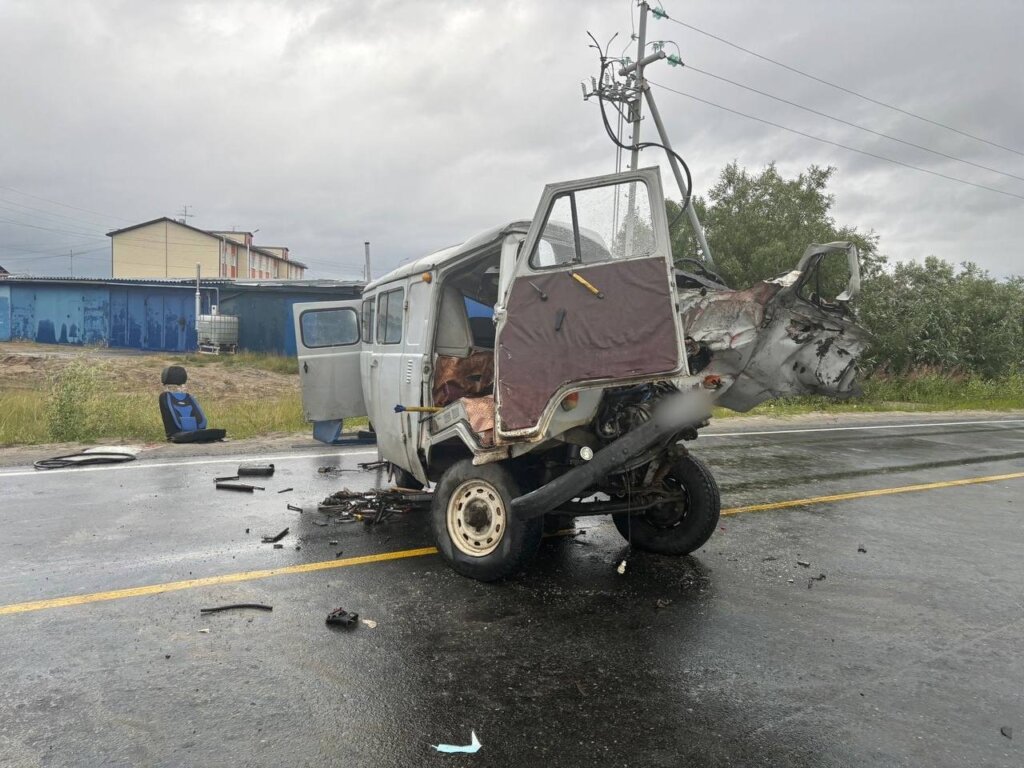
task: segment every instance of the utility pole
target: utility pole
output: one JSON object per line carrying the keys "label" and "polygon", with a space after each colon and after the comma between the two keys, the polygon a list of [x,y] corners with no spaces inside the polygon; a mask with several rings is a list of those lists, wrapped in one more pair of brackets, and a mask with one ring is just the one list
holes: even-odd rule
{"label": "utility pole", "polygon": [[370,246],[370,241],[364,241],[365,262],[364,273],[364,280],[367,285],[371,282],[371,269]]}
{"label": "utility pole", "polygon": [[[689,199],[692,191],[687,189],[683,172],[672,149],[670,140],[644,73],[646,66],[669,57],[661,50],[646,55],[647,18],[650,11],[650,5],[644,0],[640,4],[640,16],[637,39],[637,54],[636,61],[620,68],[618,74],[625,82],[597,83],[594,92],[588,94],[584,86],[584,99],[595,95],[599,98],[623,102],[628,106],[632,125],[630,171],[637,171],[643,103],[647,103],[659,135],[661,145],[665,148],[669,163],[680,190],[691,227],[698,242],[703,260],[713,269],[714,261],[703,230],[694,207]],[[632,235],[632,222],[635,217],[635,184],[630,188],[628,203],[627,238]],[[670,63],[680,63],[673,56]]]}
{"label": "utility pole", "polygon": [[70,276],[73,278],[74,277],[73,266],[73,249],[69,249]]}
{"label": "utility pole", "polygon": [[189,213],[189,207],[194,207],[187,204],[183,204],[182,210],[177,213],[180,217],[179,222],[183,224],[187,224],[187,219],[194,217],[194,214]]}

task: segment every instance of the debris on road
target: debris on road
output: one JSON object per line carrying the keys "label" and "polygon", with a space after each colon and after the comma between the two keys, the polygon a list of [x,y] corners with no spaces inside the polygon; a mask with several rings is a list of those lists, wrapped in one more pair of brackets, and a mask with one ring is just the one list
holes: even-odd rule
{"label": "debris on road", "polygon": [[402,514],[417,510],[424,511],[429,509],[433,496],[430,492],[395,489],[354,492],[347,489],[343,489],[322,500],[317,511],[337,516],[341,521],[360,521],[370,524],[378,524],[396,514]]}
{"label": "debris on road", "polygon": [[808,580],[808,589],[811,589],[813,585],[813,582],[818,581],[822,581],[826,579],[826,573],[821,573],[816,577],[810,577]]}
{"label": "debris on road", "polygon": [[805,568],[809,568],[810,564],[810,562],[801,560],[797,560],[797,565],[798,565]]}
{"label": "debris on road", "polygon": [[289,528],[285,528],[274,536],[262,536],[262,543],[275,543],[281,541],[289,532]]}
{"label": "debris on road", "polygon": [[867,553],[867,549],[862,545],[858,545],[857,553]]}
{"label": "debris on road", "polygon": [[327,625],[339,626],[347,628],[351,628],[357,624],[359,618],[358,613],[353,612],[349,612],[342,608],[338,608],[328,614],[326,621]]}
{"label": "debris on road", "polygon": [[356,472],[361,471],[360,469],[339,467],[337,466],[330,465],[319,467],[317,471],[320,474],[339,474],[345,472]]}
{"label": "debris on road", "polygon": [[215,477],[213,482],[217,483],[235,481],[240,479],[238,475],[230,476]]}
{"label": "debris on road", "polygon": [[338,545],[340,541],[336,540],[329,540],[329,545],[334,546]]}
{"label": "debris on road", "polygon": [[283,549],[284,545],[280,543],[276,543],[272,545],[274,549]]}
{"label": "debris on road", "polygon": [[778,558],[774,556],[768,556],[764,558],[763,557],[762,562],[765,562],[776,561]]}
{"label": "debris on road", "polygon": [[240,464],[238,470],[239,476],[273,476],[276,466],[272,463],[261,464],[261,463],[250,462]]}
{"label": "debris on road", "polygon": [[655,609],[664,609],[670,606],[673,600],[669,599],[666,599],[662,598],[655,601]]}
{"label": "debris on road", "polygon": [[468,745],[451,745],[447,744],[431,745],[436,751],[444,753],[467,753],[471,754],[479,751],[481,744],[476,736],[475,732],[471,731],[471,743]]}
{"label": "debris on road", "polygon": [[1000,727],[1000,733],[1005,737],[1012,740],[1012,733],[1013,735],[1012,727],[1006,726]]}
{"label": "debris on road", "polygon": [[203,628],[198,630],[198,633],[207,634],[211,633],[209,628],[208,628]]}
{"label": "debris on road", "polygon": [[293,487],[289,487],[280,490],[276,493],[280,494],[291,491],[295,490],[294,489]]}
{"label": "debris on road", "polygon": [[265,490],[265,488],[244,483],[230,482],[216,482],[216,488],[220,489],[247,492],[251,493],[257,490]]}
{"label": "debris on road", "polygon": [[369,471],[379,469],[387,468],[388,464],[388,461],[378,460],[380,461],[362,462],[357,464],[358,468],[364,471]]}
{"label": "debris on road", "polygon": [[297,512],[301,513],[303,512],[303,508],[292,504],[287,504],[287,508],[288,510]]}
{"label": "debris on road", "polygon": [[375,629],[377,626],[377,622],[373,620],[369,619],[362,619],[362,623],[371,629]]}
{"label": "debris on road", "polygon": [[269,605],[254,603],[239,603],[237,604],[229,604],[208,608],[201,608],[199,613],[204,614],[216,613],[229,610],[242,609],[251,609],[267,611],[272,611],[273,607]]}
{"label": "debris on road", "polygon": [[335,555],[335,559],[336,559],[340,558],[343,554],[343,550],[338,550]]}

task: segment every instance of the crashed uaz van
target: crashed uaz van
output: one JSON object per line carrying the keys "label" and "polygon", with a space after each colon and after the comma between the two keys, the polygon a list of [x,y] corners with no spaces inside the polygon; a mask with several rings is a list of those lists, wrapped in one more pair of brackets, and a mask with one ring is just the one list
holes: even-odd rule
{"label": "crashed uaz van", "polygon": [[[801,393],[850,394],[863,337],[848,308],[859,286],[856,249],[844,242],[810,247],[792,272],[742,291],[731,290],[704,272],[675,268],[659,171],[652,168],[547,186],[533,221],[512,222],[403,266],[366,286],[361,300],[299,304],[294,308],[305,413],[315,423],[367,415],[376,433],[380,455],[395,467],[401,485],[434,483],[431,523],[439,551],[457,572],[482,580],[498,579],[519,570],[537,551],[546,523],[562,525],[567,516],[610,514],[618,531],[637,549],[680,556],[700,548],[715,530],[720,507],[718,486],[709,470],[686,446],[708,422],[714,404],[744,411],[769,398]],[[822,295],[822,272],[837,258],[847,274],[844,291],[831,298]]]}

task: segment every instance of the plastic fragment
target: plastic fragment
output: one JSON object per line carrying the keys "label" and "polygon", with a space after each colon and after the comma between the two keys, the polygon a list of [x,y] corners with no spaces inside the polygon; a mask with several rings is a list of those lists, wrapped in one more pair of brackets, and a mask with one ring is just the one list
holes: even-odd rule
{"label": "plastic fragment", "polygon": [[377,623],[375,620],[367,619],[361,619],[362,623],[368,627],[368,628],[373,629],[377,627]]}
{"label": "plastic fragment", "polygon": [[480,750],[481,745],[474,731],[471,731],[471,743],[468,745],[458,745],[460,746],[446,744],[432,745],[435,750],[444,753],[475,753]]}
{"label": "plastic fragment", "polygon": [[359,618],[358,613],[353,612],[349,612],[342,608],[338,608],[328,614],[325,621],[329,625],[339,626],[349,628],[356,626]]}

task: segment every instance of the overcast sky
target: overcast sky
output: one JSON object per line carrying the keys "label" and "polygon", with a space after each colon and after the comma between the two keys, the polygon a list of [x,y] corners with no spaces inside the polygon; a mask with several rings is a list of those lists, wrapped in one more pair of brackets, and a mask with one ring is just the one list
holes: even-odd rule
{"label": "overcast sky", "polygon": [[[585,34],[589,30],[621,52],[631,33],[631,0],[549,0],[442,2],[429,0],[287,1],[0,0],[0,264],[11,270],[66,276],[73,247],[76,274],[109,274],[109,230],[191,208],[191,225],[212,229],[258,229],[256,244],[289,246],[315,277],[359,277],[363,240],[373,241],[375,275],[496,224],[531,216],[544,183],[614,171],[614,148],[603,132],[596,106],[581,99],[580,82],[595,73],[596,61]],[[1024,152],[1024,87],[1021,76],[1024,5],[1020,0],[962,2],[796,2],[663,0],[668,15],[835,83]],[[838,167],[833,186],[837,221],[880,233],[882,250],[894,259],[974,260],[997,275],[1024,272],[1019,232],[1024,200],[942,179],[817,142],[658,89],[654,91],[674,143],[693,169],[696,190],[704,193],[731,159],[754,170],[773,160],[789,176],[814,163]],[[701,69],[959,158],[1024,178],[1024,156],[958,135],[798,76],[669,21],[651,20],[649,37],[678,43],[684,61]],[[1024,196],[1024,182],[882,139],[662,62],[647,71],[651,80],[802,131],[954,177]],[[665,164],[659,150],[648,149],[641,164]],[[678,196],[664,167],[665,187]]]}

